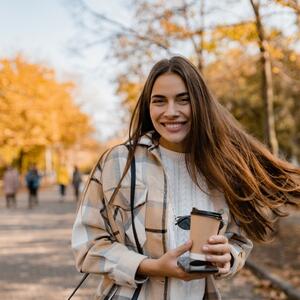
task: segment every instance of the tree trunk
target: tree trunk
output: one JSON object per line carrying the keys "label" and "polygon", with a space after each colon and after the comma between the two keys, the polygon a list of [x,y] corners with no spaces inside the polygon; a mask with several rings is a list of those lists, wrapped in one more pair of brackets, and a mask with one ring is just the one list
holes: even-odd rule
{"label": "tree trunk", "polygon": [[[190,40],[194,50],[197,61],[195,63],[199,71],[202,72],[204,64],[203,52],[204,46],[204,39],[205,31],[204,27],[205,9],[205,0],[201,0],[200,3],[199,18],[199,22],[200,26],[194,35],[191,35]],[[188,5],[186,1],[184,1],[185,6],[184,4],[183,16],[185,20],[185,23],[188,30],[192,30],[189,21],[189,17],[187,13],[187,9]]]}
{"label": "tree trunk", "polygon": [[205,13],[204,8],[205,0],[202,0],[200,5],[200,22],[201,26],[200,37],[200,44],[197,50],[198,64],[198,68],[200,72],[202,72],[204,63],[203,60],[204,39],[205,38],[204,25],[204,17]]}
{"label": "tree trunk", "polygon": [[250,0],[255,15],[255,19],[258,36],[258,43],[260,51],[261,70],[262,76],[261,89],[261,93],[264,104],[264,117],[265,115],[264,124],[264,132],[266,141],[270,149],[274,155],[278,156],[279,149],[278,148],[278,143],[276,135],[275,126],[274,109],[273,105],[274,99],[273,87],[272,76],[272,70],[270,56],[267,47],[267,40],[266,40],[259,10],[259,1]]}
{"label": "tree trunk", "polygon": [[18,156],[16,161],[17,167],[17,168],[19,171],[21,175],[25,170],[24,169],[24,163],[23,165],[25,153],[23,149],[21,149]]}

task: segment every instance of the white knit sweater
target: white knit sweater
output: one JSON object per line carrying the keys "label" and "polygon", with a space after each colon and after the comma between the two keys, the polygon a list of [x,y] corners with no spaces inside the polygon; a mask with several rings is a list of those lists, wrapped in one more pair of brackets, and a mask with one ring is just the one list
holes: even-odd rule
{"label": "white knit sweater", "polygon": [[[193,182],[188,172],[185,161],[185,154],[171,151],[161,146],[160,147],[162,162],[166,172],[168,187],[168,249],[172,249],[177,247],[189,240],[189,230],[184,230],[175,225],[175,217],[185,215],[189,215],[193,207],[200,209],[213,211],[214,209],[213,204],[208,195],[203,191],[207,191],[206,181],[200,178],[201,189]],[[205,279],[197,280],[186,282],[178,279],[172,278],[169,285],[170,296],[170,300],[186,299],[193,300],[198,300],[203,298],[205,287]]]}

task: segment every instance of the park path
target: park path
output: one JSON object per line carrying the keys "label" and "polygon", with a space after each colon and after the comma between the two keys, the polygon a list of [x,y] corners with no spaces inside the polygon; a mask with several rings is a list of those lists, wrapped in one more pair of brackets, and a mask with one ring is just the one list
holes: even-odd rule
{"label": "park path", "polygon": [[[30,210],[27,207],[27,196],[24,192],[18,196],[18,207],[14,210],[5,208],[4,198],[0,199],[0,300],[33,300],[42,299],[46,300],[67,299],[73,288],[80,279],[82,275],[76,271],[70,245],[71,230],[76,210],[76,205],[72,198],[70,190],[65,202],[59,202],[59,199],[56,186],[42,191],[40,194],[40,202],[38,207]],[[90,299],[87,295],[92,294],[95,286],[93,279],[89,278],[86,285],[78,293],[80,297],[74,297],[74,299]]]}
{"label": "park path", "polygon": [[[72,198],[71,191],[68,191],[67,199],[60,203],[56,186],[41,191],[39,206],[31,210],[27,208],[27,198],[25,193],[18,194],[18,207],[14,209],[6,209],[3,197],[0,198],[0,300],[53,300],[66,299],[80,279],[82,275],[76,271],[70,245],[71,230],[75,215],[76,205]],[[259,300],[264,299],[255,292],[253,275],[248,270],[244,270],[231,280],[226,281],[222,280],[220,284],[224,300]],[[91,299],[97,283],[97,276],[90,276],[73,299]]]}

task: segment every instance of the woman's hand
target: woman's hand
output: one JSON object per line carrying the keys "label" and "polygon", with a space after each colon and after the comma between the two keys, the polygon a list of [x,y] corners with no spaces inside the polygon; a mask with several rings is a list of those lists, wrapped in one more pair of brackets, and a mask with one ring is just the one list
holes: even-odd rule
{"label": "woman's hand", "polygon": [[147,259],[143,260],[139,266],[138,270],[138,274],[142,275],[151,276],[166,277],[170,277],[177,278],[182,280],[187,281],[204,278],[209,274],[202,274],[188,273],[178,266],[177,263],[178,257],[184,253],[190,250],[193,242],[189,241],[188,242],[174,249],[170,250],[158,259]]}
{"label": "woman's hand", "polygon": [[208,243],[209,244],[207,244],[203,246],[203,252],[205,252],[206,256],[206,260],[209,261],[218,267],[219,271],[218,274],[226,274],[229,272],[230,268],[231,255],[230,254],[230,247],[228,243],[228,239],[225,236],[221,235],[214,235],[209,238]]}

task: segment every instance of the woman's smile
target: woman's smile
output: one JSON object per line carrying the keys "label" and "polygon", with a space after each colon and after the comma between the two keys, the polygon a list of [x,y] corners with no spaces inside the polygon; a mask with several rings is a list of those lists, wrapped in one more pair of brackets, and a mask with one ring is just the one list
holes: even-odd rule
{"label": "woman's smile", "polygon": [[161,124],[168,130],[172,132],[176,132],[182,130],[186,123],[187,125],[187,122],[162,122]]}

